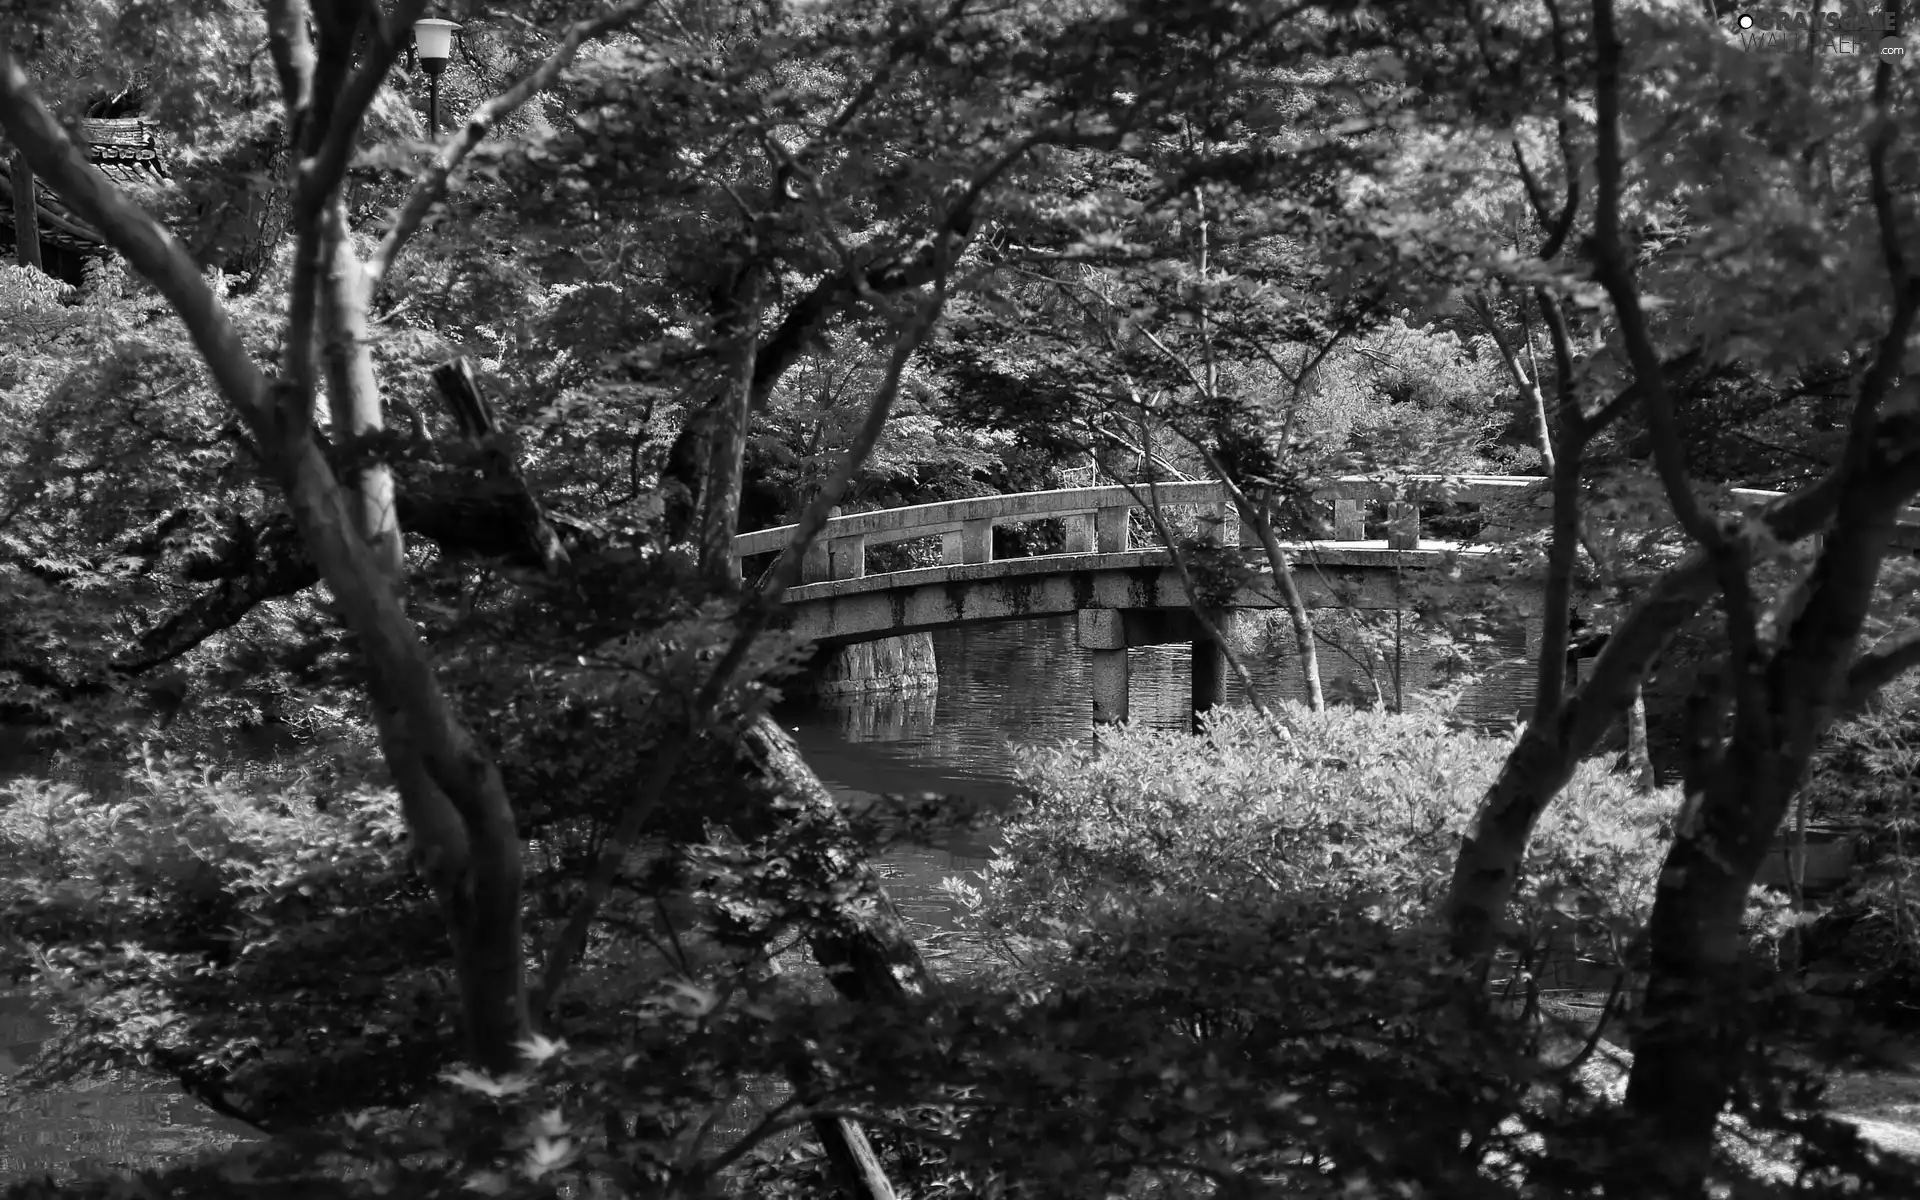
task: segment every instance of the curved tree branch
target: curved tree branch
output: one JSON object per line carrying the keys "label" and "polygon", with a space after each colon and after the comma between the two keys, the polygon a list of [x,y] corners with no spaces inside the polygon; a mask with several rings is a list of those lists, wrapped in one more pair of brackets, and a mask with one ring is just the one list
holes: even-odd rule
{"label": "curved tree branch", "polygon": [[4,47],[0,44],[0,126],[27,155],[36,170],[81,217],[100,230],[111,245],[174,306],[219,385],[266,446],[278,439],[267,378],[248,354],[238,331],[181,242],[91,165],[34,92],[29,78]]}
{"label": "curved tree branch", "polygon": [[[401,50],[411,38],[411,27],[426,9],[426,0],[398,0],[386,21],[380,23],[376,7],[371,14],[379,32],[361,67],[345,77],[335,100],[330,91],[329,69],[336,53],[344,67],[361,20],[358,11],[346,14],[350,19],[320,23],[321,38],[310,109],[313,120],[307,131],[309,155],[297,168],[296,206],[308,221],[316,219],[343,179],[358,141],[361,124]],[[337,7],[359,10],[360,4],[344,4]]]}
{"label": "curved tree branch", "polygon": [[1882,641],[1872,650],[1856,659],[1847,673],[1837,715],[1844,717],[1860,711],[1880,689],[1908,671],[1920,666],[1920,629],[1910,629]]}

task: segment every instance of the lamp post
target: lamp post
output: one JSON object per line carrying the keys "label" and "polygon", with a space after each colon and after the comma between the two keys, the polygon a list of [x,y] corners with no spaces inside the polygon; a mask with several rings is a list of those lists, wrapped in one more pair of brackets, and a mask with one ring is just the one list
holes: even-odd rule
{"label": "lamp post", "polygon": [[461,27],[456,23],[439,19],[422,19],[414,23],[415,45],[420,63],[430,77],[430,127],[433,138],[437,139],[440,132],[439,101],[439,82],[450,56],[452,34]]}

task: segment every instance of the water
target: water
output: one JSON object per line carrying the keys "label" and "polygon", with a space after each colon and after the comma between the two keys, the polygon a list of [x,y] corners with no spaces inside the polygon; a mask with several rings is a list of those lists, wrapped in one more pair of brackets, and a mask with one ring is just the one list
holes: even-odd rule
{"label": "water", "polygon": [[[846,699],[778,713],[821,778],[840,798],[861,803],[884,793],[928,792],[955,793],[989,801],[1012,798],[1016,749],[1082,742],[1093,737],[1089,654],[1075,647],[1073,618],[1054,618],[935,632],[934,636],[940,684],[937,694]],[[994,852],[991,835],[960,834],[937,846],[895,849],[879,863],[890,892],[910,918],[934,928],[951,928],[955,908],[939,889],[942,879],[977,871]],[[1130,649],[1129,717],[1133,723],[1163,729],[1188,729],[1191,721],[1191,654],[1186,644]],[[1508,723],[1530,703],[1531,670],[1518,660],[1527,648],[1517,639],[1498,648],[1461,704],[1461,714],[1491,726]],[[1303,683],[1287,637],[1241,656],[1263,700],[1303,697]],[[1372,683],[1349,657],[1323,649],[1319,656],[1325,694],[1360,699],[1372,693]],[[1408,689],[1432,681],[1440,672],[1438,655],[1422,644],[1403,651],[1402,678]],[[1245,688],[1236,674],[1228,672],[1228,704],[1245,704]],[[1391,694],[1389,677],[1380,686]]]}
{"label": "water", "polygon": [[[937,694],[847,700],[779,713],[824,782],[840,797],[857,802],[884,793],[939,792],[992,801],[1012,798],[1016,747],[1084,741],[1093,735],[1088,655],[1076,647],[1071,617],[946,631],[934,634],[941,681]],[[123,1078],[95,1087],[27,1097],[20,1108],[0,1114],[0,1182],[89,1162],[156,1162],[206,1146],[228,1144],[244,1132],[163,1084]],[[991,833],[957,835],[936,846],[895,848],[878,864],[892,894],[911,921],[932,939],[954,924],[954,905],[938,890],[942,879],[977,871],[994,852]],[[1168,729],[1186,729],[1190,721],[1190,652],[1184,644],[1130,650],[1130,717],[1135,723]],[[20,999],[0,992],[0,1075],[9,1074],[53,1029]],[[1506,721],[1526,703],[1527,673],[1511,667],[1494,671],[1462,707],[1465,713],[1492,724]],[[1300,695],[1298,667],[1283,640],[1247,657],[1251,676],[1267,698]],[[1330,695],[1366,693],[1350,661],[1329,651],[1321,659]],[[1434,654],[1421,647],[1407,655],[1405,677],[1417,683],[1435,674]],[[1229,674],[1228,703],[1244,703],[1244,686]],[[1525,649],[1516,643],[1502,652],[1517,656]]]}
{"label": "water", "polygon": [[[122,1076],[54,1091],[0,1099],[0,1183],[126,1162],[152,1164],[233,1143],[249,1133],[245,1126],[220,1118],[170,1085],[156,1080]],[[22,997],[0,992],[0,1077],[13,1074],[54,1031],[52,1025]]]}

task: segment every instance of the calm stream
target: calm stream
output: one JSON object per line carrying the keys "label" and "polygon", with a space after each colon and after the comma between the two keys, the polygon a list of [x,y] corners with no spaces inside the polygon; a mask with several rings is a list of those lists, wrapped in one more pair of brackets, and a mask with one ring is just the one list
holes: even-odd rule
{"label": "calm stream", "polygon": [[[1013,793],[1014,746],[1042,746],[1086,739],[1093,734],[1087,656],[1075,647],[1071,617],[944,632],[935,636],[941,683],[937,694],[852,700],[782,712],[813,767],[837,793],[851,800],[881,793],[934,792],[1003,799]],[[0,1113],[0,1182],[89,1162],[151,1163],[235,1136],[239,1131],[163,1085],[124,1079],[93,1088],[0,1101],[18,1106]],[[935,927],[950,926],[952,911],[937,890],[940,880],[979,868],[992,853],[991,835],[973,835],[936,847],[893,851],[882,864],[891,892],[911,919]],[[1163,728],[1185,728],[1189,720],[1189,655],[1185,645],[1140,648],[1130,652],[1132,721]],[[1504,724],[1525,704],[1525,676],[1516,668],[1502,667],[1472,692],[1462,711],[1489,724]],[[0,1074],[9,1073],[50,1030],[21,1000],[0,992]],[[1249,662],[1250,672],[1268,696],[1297,695],[1297,668],[1277,654]],[[1330,653],[1321,657],[1331,696],[1340,694],[1336,680],[1352,674]],[[1405,674],[1411,682],[1428,677],[1427,656],[1412,654]],[[1243,701],[1241,682],[1229,675],[1229,703]]]}

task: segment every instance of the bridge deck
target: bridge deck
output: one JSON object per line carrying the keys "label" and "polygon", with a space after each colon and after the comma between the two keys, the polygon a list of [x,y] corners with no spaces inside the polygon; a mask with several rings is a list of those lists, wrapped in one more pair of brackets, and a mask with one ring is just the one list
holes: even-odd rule
{"label": "bridge deck", "polygon": [[[856,641],[925,629],[1102,608],[1129,609],[1176,608],[1190,603],[1167,550],[1132,546],[1134,513],[1151,502],[1192,529],[1190,514],[1197,508],[1210,541],[1239,546],[1252,564],[1265,562],[1252,531],[1241,527],[1223,484],[1183,481],[1146,490],[1109,486],[990,496],[834,516],[804,560],[800,583],[785,597],[797,632],[827,641]],[[1296,577],[1311,606],[1351,603],[1358,587],[1370,604],[1398,605],[1397,572],[1490,553],[1489,545],[1421,539],[1418,501],[1447,500],[1494,506],[1493,523],[1513,529],[1544,525],[1549,502],[1543,477],[1413,477],[1392,479],[1357,476],[1327,481],[1313,492],[1331,514],[1331,537],[1286,546],[1302,569]],[[1064,522],[1065,548],[1061,553],[997,560],[992,552],[995,525],[1056,519]],[[940,537],[941,564],[868,576],[866,554],[869,546]],[[733,543],[737,559],[779,551],[789,544],[796,526],[740,534]],[[1906,510],[1896,544],[1920,549],[1920,513]],[[1276,602],[1270,590],[1243,588],[1229,605],[1267,608]],[[1386,507],[1388,538],[1367,540],[1369,507]],[[1734,501],[1755,507],[1778,498],[1778,493],[1731,488]]]}
{"label": "bridge deck", "polygon": [[[1111,553],[1057,553],[996,560],[986,563],[941,564],[880,574],[803,584],[787,591],[787,601],[792,604],[931,585],[1098,571],[1128,571],[1174,567],[1171,554],[1163,547]],[[1424,541],[1412,549],[1391,549],[1385,540],[1354,542],[1321,541],[1288,543],[1283,546],[1294,566],[1305,572],[1317,567],[1332,569],[1418,569],[1439,565],[1449,556],[1481,556],[1491,552],[1488,546],[1456,542]],[[1250,563],[1265,566],[1264,553],[1254,547],[1240,548]]]}

